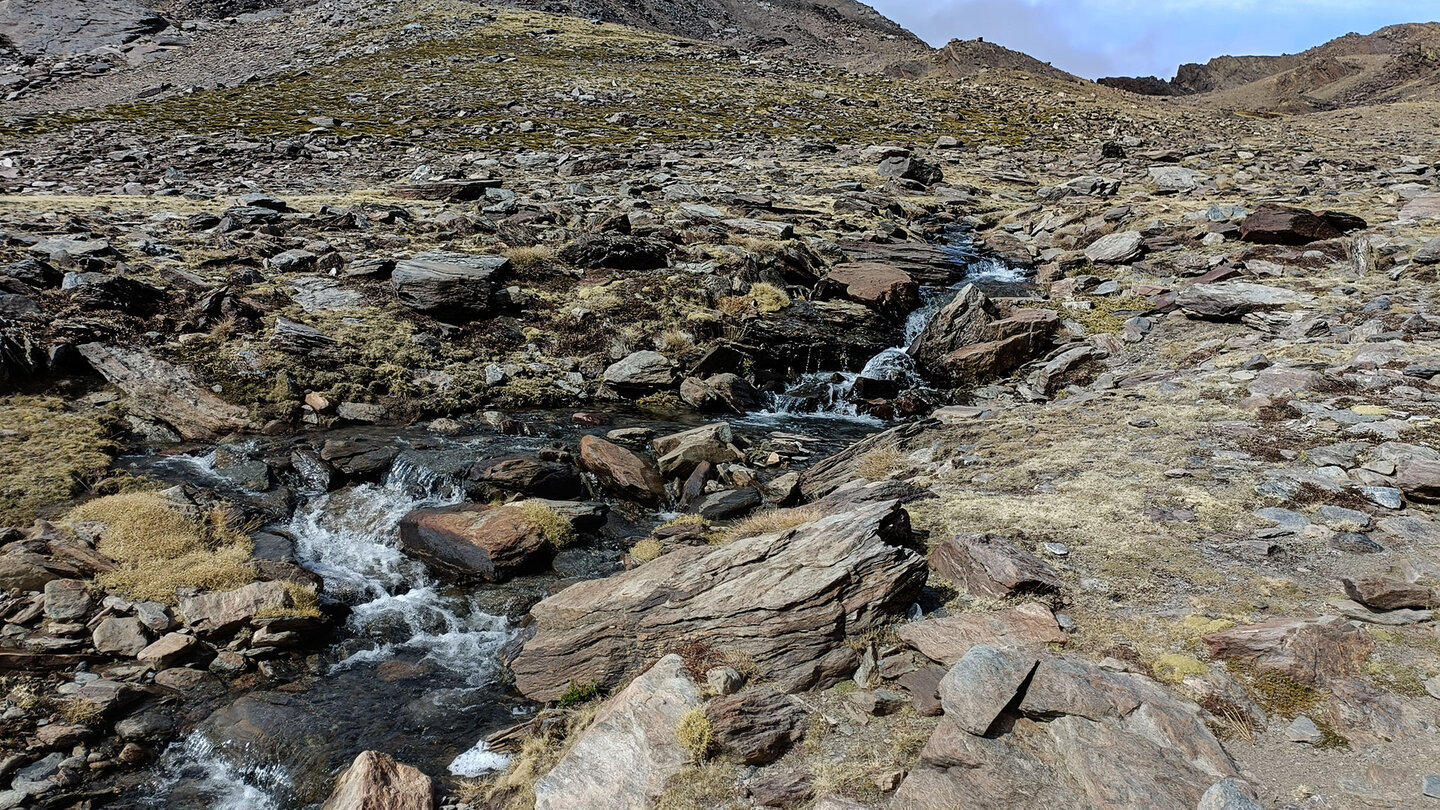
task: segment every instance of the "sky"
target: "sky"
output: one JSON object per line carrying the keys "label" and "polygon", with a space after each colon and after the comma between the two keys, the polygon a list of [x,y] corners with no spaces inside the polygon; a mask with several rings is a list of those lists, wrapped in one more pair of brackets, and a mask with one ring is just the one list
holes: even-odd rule
{"label": "sky", "polygon": [[1440,20],[1440,0],[866,0],[870,5],[937,47],[952,39],[983,38],[1036,57],[1082,77],[1155,75],[1170,79],[1180,63],[1202,62],[1219,55],[1270,55],[1299,52],[1350,32],[1368,33],[1391,24]]}

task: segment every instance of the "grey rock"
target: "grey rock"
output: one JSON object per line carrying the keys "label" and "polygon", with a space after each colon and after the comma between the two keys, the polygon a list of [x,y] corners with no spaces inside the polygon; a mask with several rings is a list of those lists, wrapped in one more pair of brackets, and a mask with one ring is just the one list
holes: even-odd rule
{"label": "grey rock", "polygon": [[1235,320],[1249,313],[1283,309],[1289,306],[1313,303],[1315,299],[1313,295],[1241,281],[1226,281],[1208,284],[1194,284],[1184,289],[1176,298],[1177,305],[1187,314],[1204,319],[1221,320]]}
{"label": "grey rock", "polygon": [[45,605],[44,611],[47,618],[57,621],[70,621],[83,620],[88,614],[92,606],[92,600],[88,592],[88,585],[81,580],[67,579],[51,580],[44,585]]}
{"label": "grey rock", "polygon": [[283,317],[278,317],[268,343],[274,348],[284,351],[309,357],[330,358],[338,357],[339,351],[339,342],[315,328]]}
{"label": "grey rock", "polygon": [[1035,670],[1040,658],[1034,653],[1015,649],[1003,649],[982,645],[973,647],[947,674],[940,684],[939,695],[946,718],[960,729],[977,736],[985,735],[995,720],[1016,695],[1020,688]]}
{"label": "grey rock", "polygon": [[314,269],[318,258],[315,254],[305,250],[287,250],[267,259],[267,264],[271,270],[280,273],[305,272]]}
{"label": "grey rock", "polygon": [[468,256],[452,254],[426,254],[414,258],[397,262],[391,276],[391,284],[402,304],[413,310],[442,319],[463,322],[485,315],[490,309],[495,276],[509,268],[509,260],[501,256]]}
{"label": "grey rock", "polygon": [[133,658],[150,644],[144,625],[136,618],[120,618],[112,617],[104,620],[96,627],[92,635],[92,641],[97,650],[102,653]]}
{"label": "grey rock", "polygon": [[1423,777],[1422,791],[1427,797],[1440,799],[1440,775],[1427,775]]}
{"label": "grey rock", "polygon": [[1412,257],[1412,261],[1417,264],[1426,265],[1440,264],[1440,238],[1436,238],[1429,241],[1416,250]]}
{"label": "grey rock", "polygon": [[632,396],[642,396],[669,389],[675,384],[675,365],[661,353],[646,350],[635,352],[606,368],[603,374],[604,382],[619,393]]}
{"label": "grey rock", "polygon": [[54,57],[88,53],[99,48],[118,48],[143,36],[161,31],[169,25],[164,18],[133,0],[105,0],[101,3],[90,0],[7,0],[0,4],[0,30],[5,31],[6,37],[21,53]]}
{"label": "grey rock", "polygon": [[244,409],[227,402],[202,385],[192,371],[157,358],[140,349],[129,349],[95,343],[78,346],[81,354],[100,375],[127,394],[130,413],[170,426],[186,440],[214,440],[228,433],[246,431],[254,427]]}
{"label": "grey rock", "polygon": [[1244,783],[1234,778],[1227,778],[1216,783],[1202,796],[1196,810],[1263,810],[1256,800],[1254,790]]}
{"label": "grey rock", "polygon": [[1122,264],[1130,262],[1139,257],[1143,251],[1144,241],[1143,237],[1138,231],[1126,231],[1107,235],[1100,238],[1085,249],[1085,256],[1092,262],[1106,264]]}
{"label": "grey rock", "polygon": [[1286,730],[1287,739],[1293,742],[1312,745],[1320,743],[1325,737],[1315,722],[1307,716],[1301,715],[1292,721]]}

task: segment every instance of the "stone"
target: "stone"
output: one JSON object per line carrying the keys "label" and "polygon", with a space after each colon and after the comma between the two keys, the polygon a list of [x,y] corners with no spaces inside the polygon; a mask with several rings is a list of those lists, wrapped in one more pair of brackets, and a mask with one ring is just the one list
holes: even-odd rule
{"label": "stone", "polygon": [[1440,799],[1440,775],[1425,775],[1422,780],[1422,792],[1426,797]]}
{"label": "stone", "polygon": [[703,380],[696,377],[689,377],[682,381],[679,391],[681,399],[699,411],[726,411],[739,415],[743,415],[762,409],[766,403],[766,397],[748,381],[732,373],[722,373]]}
{"label": "stone", "polygon": [[646,504],[657,505],[665,496],[665,484],[653,462],[631,451],[597,436],[587,435],[580,439],[578,459],[583,468],[596,476],[603,488],[609,493]]}
{"label": "stone", "polygon": [[218,439],[229,433],[249,431],[255,428],[244,409],[226,402],[200,383],[193,371],[155,357],[142,349],[129,349],[97,343],[78,346],[79,352],[95,371],[130,397],[127,406],[132,414],[167,425],[186,440],[198,441]]}
{"label": "stone", "polygon": [[706,495],[694,507],[693,511],[709,521],[723,521],[730,520],[743,516],[761,505],[764,499],[759,490],[751,487],[731,490],[724,490]]}
{"label": "stone", "polygon": [[890,318],[901,319],[920,306],[919,285],[907,272],[896,266],[875,262],[840,263],[832,267],[822,282],[822,288],[866,306]]}
{"label": "stone", "polygon": [[1045,593],[1058,591],[1063,587],[1057,573],[1045,562],[996,535],[986,534],[966,534],[951,537],[939,544],[931,554],[930,565],[937,573],[976,596],[1002,598],[1021,593]]}
{"label": "stone", "polygon": [[844,639],[889,622],[908,609],[925,578],[924,558],[896,544],[909,541],[909,518],[896,501],[867,504],[781,532],[736,540],[726,545],[678,548],[647,564],[606,579],[576,583],[537,604],[531,612],[536,632],[512,663],[518,690],[533,700],[556,700],[572,682],[596,682],[602,689],[614,686],[642,664],[651,651],[700,641],[717,653],[748,654],[767,681],[786,692],[834,685],[854,671],[857,654],[843,643]]}
{"label": "stone", "polygon": [[1412,257],[1412,261],[1417,264],[1424,265],[1429,265],[1440,264],[1440,236],[1427,242],[1416,250]]}
{"label": "stone", "polygon": [[0,553],[0,591],[8,591],[12,590],[22,592],[41,591],[49,581],[59,579],[60,575],[49,570],[45,565],[46,559],[40,555],[25,550],[16,545]]}
{"label": "stone", "polygon": [[282,252],[269,258],[266,263],[270,270],[279,273],[307,272],[314,269],[318,258],[316,254],[300,249],[295,249]]}
{"label": "stone", "polygon": [[1151,182],[1162,192],[1186,192],[1196,190],[1201,183],[1209,179],[1200,171],[1179,166],[1152,166],[1148,171]]}
{"label": "stone", "polygon": [[1202,796],[1196,810],[1262,810],[1261,805],[1257,802],[1254,789],[1235,778],[1228,778],[1216,782]]}
{"label": "stone", "polygon": [[283,351],[308,357],[327,358],[339,357],[339,342],[315,328],[283,317],[278,317],[269,340],[270,347]]}
{"label": "stone", "polygon": [[499,256],[467,256],[451,254],[426,254],[420,257],[397,262],[391,274],[391,285],[403,305],[413,310],[445,320],[464,323],[489,313],[496,276],[509,268],[509,260]]}
{"label": "stone", "polygon": [[1395,485],[1407,497],[1416,501],[1428,503],[1440,502],[1440,461],[1424,459],[1403,460],[1396,466]]}
{"label": "stone", "polygon": [[732,667],[716,667],[709,670],[706,675],[707,686],[715,693],[722,696],[735,694],[743,687],[745,679],[741,673]]}
{"label": "stone", "polygon": [[707,705],[706,712],[721,750],[749,766],[763,766],[778,760],[797,742],[804,738],[808,717],[806,712],[784,695],[767,686],[759,686],[726,697],[716,698]]}
{"label": "stone", "polygon": [[791,810],[805,806],[814,796],[813,779],[809,774],[801,771],[785,772],[778,769],[767,769],[761,771],[752,779],[746,783],[746,789],[751,800],[761,807]]}
{"label": "stone", "polygon": [[1436,601],[1433,594],[1429,588],[1415,583],[1381,577],[1371,576],[1367,577],[1342,578],[1340,582],[1346,594],[1355,601],[1370,608],[1387,611],[1407,608],[1420,609],[1427,609],[1435,607]]}
{"label": "stone", "polygon": [[658,463],[661,474],[668,477],[684,477],[689,475],[697,465],[703,462],[714,464],[743,460],[743,454],[736,446],[736,437],[729,423],[719,422],[655,439],[652,444],[659,456]]}
{"label": "stone", "polygon": [[454,506],[417,509],[405,515],[399,524],[399,545],[404,552],[422,560],[437,573],[463,581],[499,582],[536,568],[549,548],[544,525],[525,509],[515,506],[492,506],[480,504],[462,504]]}
{"label": "stone", "polygon": [[932,665],[904,674],[895,683],[910,696],[912,708],[921,716],[939,716],[943,710],[939,696],[939,687],[948,671],[947,667]]}
{"label": "stone", "polygon": [[883,177],[911,180],[929,186],[943,181],[944,175],[943,170],[939,166],[912,155],[898,155],[883,160],[877,168],[877,173]]}
{"label": "stone", "polygon": [[947,721],[970,734],[983,736],[1035,670],[1040,659],[1034,654],[1016,650],[1006,650],[977,644],[958,661],[940,683],[939,690],[940,699]]}
{"label": "stone", "polygon": [[57,579],[45,583],[44,588],[45,604],[44,611],[47,618],[62,622],[82,620],[87,616],[92,606],[92,600],[88,591],[88,586],[84,581],[71,579]]}
{"label": "stone", "polygon": [[574,468],[567,464],[543,462],[532,458],[509,458],[487,459],[470,466],[469,475],[471,479],[500,488],[539,498],[565,500],[581,497],[583,490],[582,482]]}
{"label": "stone", "polygon": [[51,723],[36,730],[35,735],[37,740],[43,747],[48,749],[69,748],[83,741],[92,734],[91,730],[85,726],[60,723]]}
{"label": "stone", "polygon": [[1275,205],[1266,205],[1240,222],[1241,239],[1248,242],[1264,244],[1302,245],[1317,241],[1338,238],[1348,231],[1366,228],[1366,223],[1358,218],[1332,212],[1315,213],[1307,210]]}
{"label": "stone", "polygon": [[1079,346],[1060,353],[1048,361],[1031,375],[1027,381],[1037,393],[1047,398],[1053,397],[1060,391],[1072,385],[1086,385],[1098,376],[1105,354],[1092,346]]}
{"label": "stone", "polygon": [[1375,646],[1368,634],[1339,617],[1323,616],[1309,619],[1277,619],[1250,626],[1232,628],[1208,635],[1203,639],[1213,656],[1283,674],[1305,684],[1322,684],[1331,679],[1355,674]]}
{"label": "stone", "polygon": [[1107,235],[1100,238],[1085,249],[1085,256],[1093,262],[1100,264],[1123,264],[1131,262],[1140,257],[1144,248],[1144,237],[1137,231],[1126,231]]}
{"label": "stone", "polygon": [[332,793],[320,810],[434,810],[434,787],[431,779],[415,768],[396,762],[390,755],[374,751],[364,751],[356,757],[352,764],[340,776]]}
{"label": "stone", "polygon": [[1067,637],[1060,629],[1052,612],[1043,605],[1032,602],[1016,608],[988,613],[965,614],[925,619],[896,626],[896,635],[930,659],[946,665],[955,665],[973,646],[982,645],[1005,648],[1064,643]]}
{"label": "stone", "polygon": [[1302,715],[1293,720],[1286,729],[1287,739],[1293,742],[1314,745],[1321,743],[1324,739],[1324,735],[1315,722],[1309,717]]}
{"label": "stone", "polygon": [[560,260],[573,266],[588,269],[653,270],[668,267],[669,255],[675,246],[665,240],[652,237],[642,237],[616,233],[584,234],[562,248],[557,255]]}
{"label": "stone", "polygon": [[686,765],[691,756],[678,740],[676,731],[686,714],[702,705],[699,691],[678,654],[663,657],[602,706],[594,721],[579,735],[563,758],[535,784],[535,810],[631,810],[652,807],[669,779]]}
{"label": "stone", "polygon": [[1181,291],[1176,300],[1176,304],[1183,312],[1194,317],[1213,320],[1236,320],[1245,315],[1256,312],[1279,310],[1294,305],[1306,305],[1314,302],[1315,297],[1307,293],[1301,293],[1274,287],[1239,281],[1224,281],[1207,284],[1193,284]]}
{"label": "stone", "polygon": [[988,326],[1001,318],[998,310],[988,297],[971,283],[961,289],[947,305],[939,310],[908,349],[908,353],[923,367],[934,364],[942,358],[960,349],[989,339]]}
{"label": "stone", "polygon": [[92,642],[98,651],[105,654],[127,657],[135,657],[150,644],[144,625],[136,618],[111,617],[104,620],[96,627],[92,634]]}
{"label": "stone", "polygon": [[179,611],[187,624],[198,634],[219,636],[224,635],[250,622],[259,614],[278,612],[295,606],[292,596],[282,582],[256,582],[231,591],[203,593],[181,598]]}
{"label": "stone", "polygon": [[184,663],[199,652],[200,642],[193,635],[171,632],[145,647],[135,655],[140,662],[152,664],[156,669],[166,669]]}
{"label": "stone", "polygon": [[658,352],[645,350],[635,352],[606,368],[603,374],[603,382],[617,392],[625,396],[639,397],[671,389],[675,383],[675,364]]}
{"label": "stone", "polygon": [[144,36],[164,30],[169,24],[161,15],[131,0],[107,0],[101,4],[80,0],[8,0],[0,6],[0,30],[6,31],[6,39],[22,53],[33,56],[62,57],[87,53],[103,48],[120,48]]}

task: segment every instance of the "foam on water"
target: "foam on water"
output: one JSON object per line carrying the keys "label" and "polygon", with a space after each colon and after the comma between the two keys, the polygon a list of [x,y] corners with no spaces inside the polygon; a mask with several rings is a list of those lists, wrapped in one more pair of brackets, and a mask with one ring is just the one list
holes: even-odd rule
{"label": "foam on water", "polygon": [[[184,782],[188,798],[212,810],[282,810],[285,806],[284,798],[291,788],[291,777],[283,766],[271,763],[238,764],[216,752],[214,744],[200,732],[193,732],[166,748],[157,767],[162,785],[171,786]],[[139,806],[149,808],[169,808],[175,803],[169,789],[144,796]]]}
{"label": "foam on water", "polygon": [[510,757],[490,750],[489,744],[482,740],[471,749],[457,756],[451,763],[448,769],[451,774],[464,778],[475,778],[485,774],[503,770],[509,765]]}

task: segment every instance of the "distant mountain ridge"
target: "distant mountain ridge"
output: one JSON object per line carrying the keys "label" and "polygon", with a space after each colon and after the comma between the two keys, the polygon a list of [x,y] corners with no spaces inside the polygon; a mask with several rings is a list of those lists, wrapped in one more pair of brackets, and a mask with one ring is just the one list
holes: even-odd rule
{"label": "distant mountain ridge", "polygon": [[1151,96],[1194,96],[1196,103],[1261,111],[1305,112],[1379,103],[1440,98],[1440,23],[1413,23],[1385,27],[1369,35],[1349,34],[1298,54],[1275,56],[1220,56],[1204,64],[1182,64],[1175,78],[1167,81],[1154,77],[1115,77],[1099,79],[1099,83],[1122,90]]}
{"label": "distant mountain ridge", "polygon": [[994,43],[986,42],[983,38],[974,40],[952,40],[937,52],[936,56],[942,69],[954,79],[968,78],[986,70],[1015,70],[1061,80],[1080,80],[1073,75],[1021,52],[1012,50]]}

